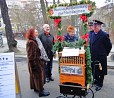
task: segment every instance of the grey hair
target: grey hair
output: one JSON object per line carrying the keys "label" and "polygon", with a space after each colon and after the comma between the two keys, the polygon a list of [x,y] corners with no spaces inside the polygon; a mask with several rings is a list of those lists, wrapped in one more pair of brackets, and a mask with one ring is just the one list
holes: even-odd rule
{"label": "grey hair", "polygon": [[35,29],[35,32],[37,32],[39,31]]}
{"label": "grey hair", "polygon": [[43,30],[46,26],[49,26],[49,24],[44,24],[43,26]]}

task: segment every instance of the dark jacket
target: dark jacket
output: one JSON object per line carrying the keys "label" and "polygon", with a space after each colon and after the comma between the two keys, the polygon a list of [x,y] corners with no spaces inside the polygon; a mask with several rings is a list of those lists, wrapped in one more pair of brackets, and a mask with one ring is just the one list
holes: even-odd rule
{"label": "dark jacket", "polygon": [[112,47],[111,41],[110,41],[108,33],[105,32],[101,30],[97,33],[99,34],[95,34],[94,32],[90,34],[89,38],[90,36],[90,45],[91,57],[92,61],[96,61],[96,60],[100,61],[101,64],[103,69],[103,74],[107,74],[107,57],[109,54]]}
{"label": "dark jacket", "polygon": [[54,38],[52,34],[46,35],[43,31],[39,36],[39,38],[41,41],[43,45],[49,59],[52,59],[53,58],[53,54],[52,50],[54,42]]}
{"label": "dark jacket", "polygon": [[89,38],[90,38],[92,33],[94,33],[94,31],[89,31],[88,34],[89,34]]}
{"label": "dark jacket", "polygon": [[70,42],[74,42],[78,40],[78,36],[77,38],[76,35],[72,36],[71,37],[68,33],[64,35],[64,41]]}

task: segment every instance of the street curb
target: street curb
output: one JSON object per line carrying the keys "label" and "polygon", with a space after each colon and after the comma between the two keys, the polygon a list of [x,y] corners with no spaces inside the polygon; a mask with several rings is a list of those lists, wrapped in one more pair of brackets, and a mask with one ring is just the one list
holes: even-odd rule
{"label": "street curb", "polygon": [[114,66],[107,66],[108,69],[114,69]]}
{"label": "street curb", "polygon": [[23,57],[27,58],[27,55],[15,55],[15,57]]}

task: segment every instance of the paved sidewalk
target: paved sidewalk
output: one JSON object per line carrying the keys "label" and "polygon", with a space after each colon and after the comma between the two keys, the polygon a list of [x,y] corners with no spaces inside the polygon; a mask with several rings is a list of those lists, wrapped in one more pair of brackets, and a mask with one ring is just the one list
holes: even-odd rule
{"label": "paved sidewalk", "polygon": [[[32,90],[30,88],[29,74],[28,67],[27,63],[26,58],[19,58],[21,60],[17,60],[18,58],[16,58],[17,68],[18,69],[19,79],[20,83],[21,91],[22,98],[39,98],[41,97],[38,97],[38,93],[36,93]],[[114,81],[113,83],[114,79],[114,70],[112,69],[108,69],[108,74],[105,78],[104,82],[104,86],[103,86],[102,90],[101,90],[97,92],[95,91],[95,87],[92,87],[92,89],[95,94],[94,98],[114,98]],[[57,62],[53,62],[53,67],[52,74],[54,79],[55,80],[45,84],[44,88],[45,90],[50,92],[50,96],[44,97],[41,98],[45,98],[55,98],[60,95],[59,81],[60,81],[59,77],[58,68],[58,64]],[[92,98],[91,96],[91,92],[89,92],[89,94],[85,97],[88,98]],[[18,94],[17,98],[20,98]],[[74,98],[78,98],[80,97],[76,97]]]}

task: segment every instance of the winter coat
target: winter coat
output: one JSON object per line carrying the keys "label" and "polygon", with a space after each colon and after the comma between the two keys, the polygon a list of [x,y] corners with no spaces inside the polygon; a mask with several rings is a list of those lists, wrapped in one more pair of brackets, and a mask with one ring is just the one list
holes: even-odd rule
{"label": "winter coat", "polygon": [[53,54],[52,50],[54,42],[54,38],[52,34],[46,35],[43,31],[39,36],[39,38],[41,41],[43,45],[49,59],[52,59],[53,58]]}
{"label": "winter coat", "polygon": [[70,42],[74,42],[78,40],[78,36],[77,38],[76,35],[72,36],[71,37],[68,33],[64,35],[64,41]]}
{"label": "winter coat", "polygon": [[[95,34],[94,32],[90,34],[89,38],[90,36],[90,47],[91,57],[92,61],[99,61],[101,64],[102,68],[102,72],[101,73],[105,75],[107,74],[107,57],[109,54],[112,47],[111,41],[110,41],[108,33],[105,32],[101,30],[97,33],[99,34]],[[93,63],[92,68],[94,65]]]}
{"label": "winter coat", "polygon": [[31,89],[35,89],[39,91],[42,91],[43,89],[43,87],[45,82],[45,78],[44,75],[45,77],[44,70],[44,64],[43,60],[40,59],[40,50],[38,46],[38,45],[35,40],[31,39],[27,41],[26,48],[27,53],[28,65],[30,76],[30,87]]}

